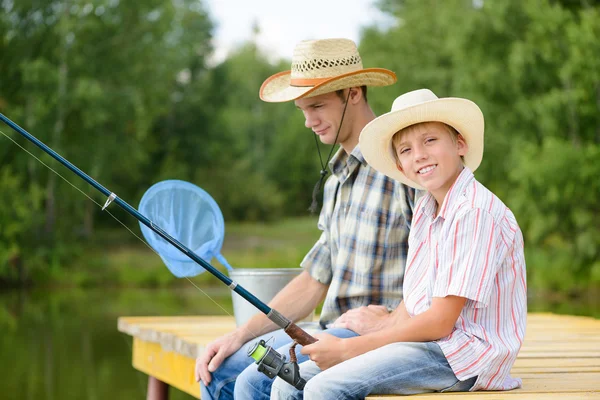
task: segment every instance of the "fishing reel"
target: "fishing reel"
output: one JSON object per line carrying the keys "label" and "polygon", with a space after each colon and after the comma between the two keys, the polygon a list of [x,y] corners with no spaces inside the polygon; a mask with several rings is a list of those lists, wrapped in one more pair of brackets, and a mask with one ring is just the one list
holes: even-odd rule
{"label": "fishing reel", "polygon": [[294,343],[290,349],[290,361],[286,363],[286,356],[279,353],[270,346],[267,346],[265,341],[261,339],[248,349],[248,356],[253,358],[258,366],[258,371],[263,373],[273,380],[277,376],[279,377],[299,390],[303,390],[306,382],[300,375],[297,361],[295,353],[295,349],[296,343]]}

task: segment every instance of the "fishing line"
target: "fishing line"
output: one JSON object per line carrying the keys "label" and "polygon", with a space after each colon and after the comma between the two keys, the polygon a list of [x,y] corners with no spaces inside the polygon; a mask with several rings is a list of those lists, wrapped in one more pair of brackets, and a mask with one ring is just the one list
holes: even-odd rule
{"label": "fishing line", "polygon": [[[68,180],[55,170],[45,163],[35,155],[22,146],[12,138],[6,134],[0,129],[0,133],[10,140],[20,148],[38,161],[43,165],[85,196],[99,207],[102,208],[103,206]],[[151,250],[160,257],[160,254],[145,241],[141,238],[106,208],[104,211],[106,212],[114,219]],[[233,316],[215,300],[210,295],[204,291],[191,280],[187,277],[185,277],[191,284],[208,298],[226,314],[229,316]],[[249,330],[245,329],[254,337],[258,336]]]}

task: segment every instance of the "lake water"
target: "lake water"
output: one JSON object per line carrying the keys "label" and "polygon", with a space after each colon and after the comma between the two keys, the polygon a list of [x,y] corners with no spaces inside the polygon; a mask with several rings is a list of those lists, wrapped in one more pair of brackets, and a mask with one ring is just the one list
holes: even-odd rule
{"label": "lake water", "polygon": [[[117,320],[118,316],[147,315],[220,315],[231,313],[231,297],[227,288],[202,289],[206,295],[194,287],[182,289],[143,290],[139,289],[97,290],[74,289],[64,290],[5,291],[0,293],[0,399],[8,400],[19,399],[51,400],[86,399],[144,399],[146,394],[147,377],[131,367],[131,337],[117,331]],[[600,318],[597,297],[593,299],[565,301],[531,301],[530,311],[550,311],[569,314],[590,315]],[[171,388],[171,399],[191,399],[190,395]]]}

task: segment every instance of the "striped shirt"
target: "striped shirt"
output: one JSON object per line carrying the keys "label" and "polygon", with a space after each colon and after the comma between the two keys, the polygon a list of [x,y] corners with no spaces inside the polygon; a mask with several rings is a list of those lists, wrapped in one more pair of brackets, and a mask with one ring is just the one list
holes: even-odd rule
{"label": "striped shirt", "polygon": [[317,226],[323,231],[320,238],[301,263],[315,280],[330,285],[322,308],[320,321],[323,326],[331,322],[348,310],[371,304],[384,305],[394,309],[402,299],[402,287],[408,244],[408,235],[414,197],[414,190],[376,171],[367,164],[358,146],[348,155],[341,147],[328,164],[333,174],[325,183],[323,205]]}
{"label": "striped shirt", "polygon": [[510,390],[521,386],[522,380],[511,378],[509,374],[522,344],[526,326],[526,275],[522,234],[513,214],[496,196],[477,181],[470,170],[465,167],[447,194],[436,218],[436,202],[431,194],[425,195],[417,204],[409,239],[409,252],[404,284],[404,302],[409,315],[415,316],[429,309],[433,297],[457,296],[464,297],[467,301],[450,335],[437,341],[456,376],[460,381],[477,376],[476,382],[471,390]]}

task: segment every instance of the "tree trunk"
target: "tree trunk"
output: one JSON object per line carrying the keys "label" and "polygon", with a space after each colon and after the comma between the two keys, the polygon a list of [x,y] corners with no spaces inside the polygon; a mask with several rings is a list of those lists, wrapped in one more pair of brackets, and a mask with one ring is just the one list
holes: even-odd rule
{"label": "tree trunk", "polygon": [[[94,217],[93,219],[95,208],[95,204],[91,201],[87,201],[85,206],[83,224],[83,236],[86,238],[90,238],[93,233],[94,227]],[[91,198],[92,194],[91,185],[88,194]]]}
{"label": "tree trunk", "polygon": [[579,119],[577,113],[577,107],[572,97],[572,82],[570,77],[568,77],[563,84],[563,86],[567,95],[567,114],[569,129],[569,135],[571,139],[573,146],[577,148],[581,148],[581,139],[579,135]]}
{"label": "tree trunk", "polygon": [[[600,116],[600,84],[599,82],[596,86],[596,97],[597,111],[597,116]],[[600,119],[599,117],[597,121],[596,134],[596,143],[600,144]]]}

